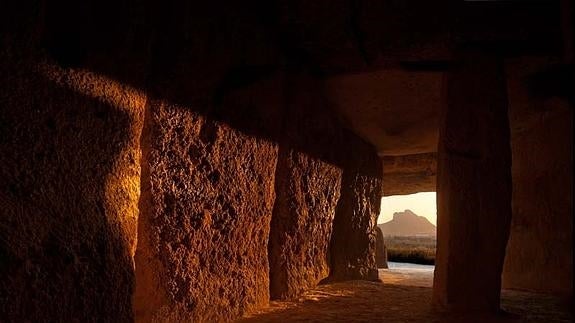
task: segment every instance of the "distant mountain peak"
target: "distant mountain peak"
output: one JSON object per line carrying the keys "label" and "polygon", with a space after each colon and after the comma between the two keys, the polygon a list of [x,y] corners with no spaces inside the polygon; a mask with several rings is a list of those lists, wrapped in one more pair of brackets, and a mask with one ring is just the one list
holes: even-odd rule
{"label": "distant mountain peak", "polygon": [[403,211],[405,212],[395,212],[393,215],[393,219],[396,219],[396,217],[420,217],[412,211],[408,209],[407,209]]}
{"label": "distant mountain peak", "polygon": [[402,212],[394,212],[392,220],[379,225],[385,236],[416,236],[420,235],[427,236],[436,236],[436,226],[431,223],[427,218],[417,215],[412,210],[407,209]]}

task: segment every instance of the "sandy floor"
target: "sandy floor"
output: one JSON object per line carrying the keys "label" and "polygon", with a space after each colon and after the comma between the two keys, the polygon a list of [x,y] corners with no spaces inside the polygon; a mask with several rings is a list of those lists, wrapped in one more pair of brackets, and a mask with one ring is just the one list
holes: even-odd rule
{"label": "sandy floor", "polygon": [[494,318],[462,316],[442,316],[432,311],[430,306],[433,266],[408,266],[392,263],[389,270],[380,270],[380,277],[384,283],[356,281],[323,285],[308,292],[296,301],[272,301],[269,307],[239,321],[242,322],[500,322],[573,322],[573,317],[566,304],[555,298],[543,295],[514,291],[504,291],[502,297],[502,307],[510,314]]}

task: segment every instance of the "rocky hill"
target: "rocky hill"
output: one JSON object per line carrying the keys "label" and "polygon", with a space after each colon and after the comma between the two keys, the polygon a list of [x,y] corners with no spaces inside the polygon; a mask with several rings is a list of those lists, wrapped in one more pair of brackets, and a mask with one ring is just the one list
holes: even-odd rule
{"label": "rocky hill", "polygon": [[384,236],[436,236],[436,226],[431,223],[428,219],[422,216],[419,216],[410,210],[406,210],[403,212],[395,212],[391,221],[378,225],[383,232]]}

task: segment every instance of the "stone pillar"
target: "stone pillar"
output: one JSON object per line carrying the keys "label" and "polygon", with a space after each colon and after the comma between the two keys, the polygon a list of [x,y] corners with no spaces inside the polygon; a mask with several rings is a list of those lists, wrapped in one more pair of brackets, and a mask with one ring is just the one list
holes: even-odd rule
{"label": "stone pillar", "polygon": [[382,268],[386,269],[388,268],[387,257],[387,252],[383,233],[381,229],[377,226],[375,227],[376,235],[376,263],[378,268]]}
{"label": "stone pillar", "polygon": [[331,265],[329,281],[336,281],[360,279],[365,280],[378,280],[378,273],[375,258],[376,239],[375,226],[380,210],[382,183],[382,168],[381,161],[373,148],[368,144],[351,133],[346,139],[344,147],[349,147],[345,156],[340,198],[338,204],[335,215],[330,249]]}
{"label": "stone pillar", "polygon": [[281,150],[279,155],[278,168],[276,174],[276,192],[277,196],[272,217],[269,244],[270,282],[270,295],[272,299],[286,299],[296,297],[306,290],[313,287],[322,279],[328,276],[329,272],[328,255],[332,223],[339,195],[339,190],[341,178],[341,170],[337,167],[318,159],[310,157],[303,153],[291,150],[285,151]]}
{"label": "stone pillar", "polygon": [[497,56],[471,51],[464,51],[453,71],[447,76],[446,89],[447,103],[442,111],[438,152],[437,200],[438,210],[438,246],[434,282],[433,303],[439,310],[497,312],[499,308],[502,267],[508,238],[511,215],[511,163],[510,140],[506,90],[502,62]]}
{"label": "stone pillar", "polygon": [[269,303],[269,267],[267,253],[269,229],[275,197],[274,187],[278,148],[275,137],[284,103],[283,77],[276,67],[277,51],[272,43],[259,41],[268,36],[268,31],[251,24],[245,12],[227,6],[197,6],[178,1],[154,5],[150,8],[154,13],[154,40],[150,46],[150,67],[146,85],[149,95],[142,140],[142,183],[138,229],[138,243],[135,257],[136,283],[133,303],[135,321],[140,322],[211,322],[232,321]]}
{"label": "stone pillar", "polygon": [[158,101],[151,101],[147,125],[142,189],[141,210],[138,228],[138,244],[135,258],[136,268],[136,288],[134,298],[134,312],[137,322],[158,321],[173,322],[194,321],[231,321],[254,309],[269,304],[267,243],[275,193],[273,189],[275,167],[277,160],[277,144],[247,135],[222,123],[210,120],[191,111]]}
{"label": "stone pillar", "polygon": [[549,58],[525,56],[506,60],[506,70],[508,89],[511,132],[513,194],[512,195],[512,211],[513,215],[502,278],[503,288],[530,290],[539,292],[566,295],[572,294],[573,270],[573,198],[573,110],[568,101],[555,95],[544,95],[540,89],[545,88],[554,82],[549,72],[554,70],[554,61]]}
{"label": "stone pillar", "polygon": [[342,169],[334,163],[334,157],[338,144],[341,128],[322,95],[319,81],[304,75],[294,75],[290,77],[288,108],[284,119],[276,169],[275,184],[276,197],[271,221],[268,251],[270,270],[270,295],[272,299],[284,299],[296,297],[308,288],[315,287],[318,282],[329,275],[328,253],[333,220],[340,192]]}

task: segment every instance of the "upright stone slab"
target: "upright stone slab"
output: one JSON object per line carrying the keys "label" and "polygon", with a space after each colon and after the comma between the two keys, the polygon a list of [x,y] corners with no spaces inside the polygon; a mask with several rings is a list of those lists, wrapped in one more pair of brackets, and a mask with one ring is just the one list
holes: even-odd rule
{"label": "upright stone slab", "polygon": [[277,157],[277,145],[268,141],[248,136],[224,124],[213,121],[182,108],[158,102],[152,102],[148,134],[149,147],[145,156],[145,174],[149,179],[142,187],[142,199],[136,259],[135,317],[141,321],[209,321],[232,320],[257,307],[265,306],[269,299],[267,242],[274,198],[274,174]]}
{"label": "upright stone slab", "polygon": [[347,132],[344,139],[343,149],[344,153],[342,157],[344,169],[340,196],[334,220],[330,251],[330,260],[331,266],[328,281],[352,280],[356,279],[369,280],[378,280],[378,272],[375,258],[376,238],[375,226],[380,209],[382,182],[382,168],[381,161],[373,147],[352,133]]}
{"label": "upright stone slab", "polygon": [[502,269],[511,218],[511,154],[506,89],[502,62],[497,56],[465,50],[447,80],[447,105],[442,113],[438,157],[437,195],[438,199],[438,244],[434,282],[433,301],[437,308],[444,310],[473,310],[489,312],[496,312],[499,308]]}
{"label": "upright stone slab", "polygon": [[[507,61],[507,68],[510,109],[512,160],[513,192],[511,229],[502,278],[503,288],[520,289],[562,295],[572,295],[573,290],[573,107],[566,101],[553,94],[540,95],[534,90],[538,88],[549,88],[549,80],[540,76],[547,74],[556,62],[548,58],[534,57],[524,57]],[[540,84],[535,87],[532,82]]]}
{"label": "upright stone slab", "polygon": [[296,297],[306,290],[313,287],[322,279],[328,276],[329,272],[328,255],[332,224],[338,199],[341,180],[341,171],[338,167],[293,150],[280,153],[276,178],[277,197],[271,227],[269,246],[270,272],[270,290],[272,299],[284,299]]}
{"label": "upright stone slab", "polygon": [[[145,78],[145,53],[130,52],[146,41],[137,33],[140,14],[126,7],[118,6],[113,9],[117,16],[107,17],[102,1],[68,2],[47,2],[33,1],[0,8],[0,182],[0,322],[65,322],[76,321],[133,322],[131,299],[134,283],[133,253],[135,248],[139,193],[140,161],[139,143],[146,95],[134,86]],[[120,30],[115,28],[119,23],[131,27]],[[80,12],[79,8],[91,8],[95,10]]]}
{"label": "upright stone slab", "polygon": [[388,268],[387,257],[387,252],[383,233],[381,229],[377,226],[375,227],[376,233],[376,252],[375,250],[376,262],[377,268],[382,268],[386,269]]}
{"label": "upright stone slab", "polygon": [[272,133],[279,128],[278,115],[283,103],[283,84],[277,68],[275,44],[268,40],[268,30],[255,23],[253,17],[254,8],[250,4],[218,3],[203,4],[177,1],[151,4],[154,11],[154,41],[151,46],[151,59],[148,83],[150,96],[142,145],[144,149],[141,204],[136,257],[136,290],[134,300],[134,314],[137,321],[193,322],[231,321],[269,302],[269,271],[267,248],[272,210],[275,198],[274,181],[278,149],[277,142]]}
{"label": "upright stone slab", "polygon": [[292,75],[290,79],[291,95],[282,133],[276,175],[276,198],[270,231],[269,246],[270,278],[270,291],[272,299],[283,299],[296,297],[309,288],[313,287],[329,274],[328,254],[333,220],[340,191],[342,169],[334,163],[334,157],[341,128],[321,95],[320,81],[304,75]]}

